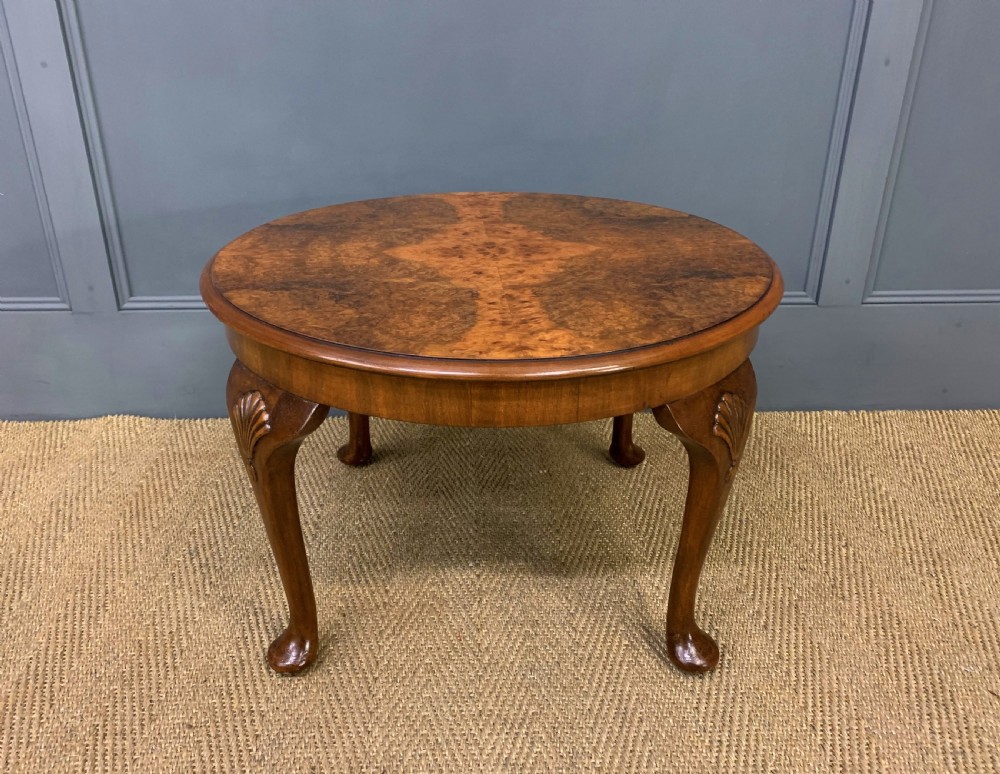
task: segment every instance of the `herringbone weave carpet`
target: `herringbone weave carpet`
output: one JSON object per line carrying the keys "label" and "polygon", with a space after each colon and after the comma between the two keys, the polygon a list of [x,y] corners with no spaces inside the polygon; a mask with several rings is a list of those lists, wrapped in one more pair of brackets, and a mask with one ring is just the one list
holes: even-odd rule
{"label": "herringbone weave carpet", "polygon": [[453,430],[374,421],[377,462],[367,469],[348,469],[334,459],[347,423],[333,418],[306,442],[299,457],[299,488],[321,619],[322,655],[312,671],[295,678],[272,676],[262,663],[265,646],[286,620],[284,600],[252,495],[225,421],[171,421],[117,417],[76,422],[0,424],[0,771],[793,771],[995,771],[1000,769],[1000,453],[1000,412],[906,413],[773,413],[760,415],[703,578],[699,617],[723,647],[719,671],[704,678],[681,675],[666,663],[660,645],[672,558],[686,478],[683,449],[645,415],[636,424],[649,459],[631,472],[615,468],[604,457],[610,423],[511,431]]}

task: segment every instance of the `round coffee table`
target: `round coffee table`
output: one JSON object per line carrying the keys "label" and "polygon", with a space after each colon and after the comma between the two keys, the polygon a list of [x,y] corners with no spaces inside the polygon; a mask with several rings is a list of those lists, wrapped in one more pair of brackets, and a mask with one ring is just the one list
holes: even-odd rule
{"label": "round coffee table", "polygon": [[677,211],[619,200],[527,193],[451,193],[354,202],[294,214],[253,229],[223,248],[205,267],[200,288],[207,305],[222,322],[236,359],[227,384],[227,404],[236,439],[264,520],[290,610],[290,623],[267,650],[270,667],[279,672],[297,672],[315,660],[318,645],[316,608],[296,501],[293,463],[300,444],[335,407],[349,412],[350,439],[338,456],[347,464],[365,464],[371,457],[369,415],[421,423],[485,427],[549,425],[614,417],[610,456],[620,466],[638,465],[645,455],[632,439],[632,412],[651,408],[658,424],[679,437],[690,455],[690,481],[668,603],[666,630],[669,657],[681,670],[706,672],[718,663],[718,645],[695,622],[694,605],[703,562],[743,451],[755,407],[756,381],[749,360],[759,326],[780,302],[783,280],[771,259],[751,241],[715,223]]}

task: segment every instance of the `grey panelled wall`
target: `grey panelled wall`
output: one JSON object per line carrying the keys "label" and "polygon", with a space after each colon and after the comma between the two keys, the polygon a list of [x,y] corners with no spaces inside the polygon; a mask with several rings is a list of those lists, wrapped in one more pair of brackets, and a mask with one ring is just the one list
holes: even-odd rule
{"label": "grey panelled wall", "polygon": [[[735,0],[710,4],[637,0],[541,3],[536,0],[410,3],[269,2],[178,0],[164,4],[122,1],[78,4],[78,71],[88,70],[95,119],[90,128],[108,193],[105,204],[115,251],[120,255],[119,292],[129,298],[196,295],[198,270],[217,247],[261,221],[304,207],[404,192],[495,189],[558,191],[637,199],[693,211],[746,232],[780,261],[788,287],[805,293],[813,235],[851,21],[851,4],[776,0],[764,5]],[[777,29],[782,30],[782,45],[770,45]]]}
{"label": "grey panelled wall", "polygon": [[[357,198],[437,190],[545,190],[627,198],[689,210],[739,229],[772,253],[787,276],[788,297],[765,329],[756,357],[763,407],[999,406],[1000,357],[982,357],[1000,332],[994,231],[1000,194],[990,142],[1000,107],[998,90],[962,80],[1000,62],[993,48],[973,44],[1000,24],[994,4],[891,0],[653,2],[596,0],[278,2],[274,0],[177,0],[168,4],[76,0],[0,0],[0,44],[10,77],[0,87],[0,220],[4,275],[0,276],[0,416],[27,417],[133,412],[165,416],[222,415],[222,388],[230,359],[218,325],[196,298],[197,272],[217,247],[258,222],[298,209]],[[952,136],[941,109],[966,121]],[[953,163],[939,158],[943,140]]]}

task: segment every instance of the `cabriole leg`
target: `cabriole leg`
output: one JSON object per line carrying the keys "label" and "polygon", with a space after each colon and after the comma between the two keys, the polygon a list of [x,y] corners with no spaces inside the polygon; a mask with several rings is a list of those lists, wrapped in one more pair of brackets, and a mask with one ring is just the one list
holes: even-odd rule
{"label": "cabriole leg", "polygon": [[270,646],[267,655],[268,663],[276,672],[298,672],[315,660],[318,642],[316,607],[297,505],[294,475],[294,465],[297,452],[304,438],[322,423],[328,412],[328,407],[305,400],[266,382],[237,361],[231,370],[227,386],[227,405],[236,440],[254,491],[277,565],[289,608],[289,624]]}
{"label": "cabriole leg", "polygon": [[680,669],[692,672],[704,672],[716,667],[720,652],[715,641],[695,623],[694,611],[699,580],[706,555],[740,460],[752,421],[756,398],[756,380],[749,360],[717,383],[693,395],[654,409],[654,416],[659,424],[679,437],[689,455],[690,477],[681,533],[676,555],[669,597],[666,634],[669,657]]}

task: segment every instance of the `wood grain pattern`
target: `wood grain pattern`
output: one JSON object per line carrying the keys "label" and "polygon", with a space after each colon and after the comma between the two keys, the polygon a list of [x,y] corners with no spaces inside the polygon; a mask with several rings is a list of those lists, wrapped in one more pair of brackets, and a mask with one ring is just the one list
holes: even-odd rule
{"label": "wood grain pattern", "polygon": [[323,362],[282,351],[229,329],[227,335],[231,348],[241,362],[263,378],[309,400],[359,414],[428,424],[482,427],[507,427],[549,425],[588,421],[640,411],[689,395],[721,379],[747,359],[757,339],[758,330],[749,330],[702,354],[646,367],[548,379],[520,379],[509,377],[462,379],[403,375],[354,368]]}
{"label": "wood grain pattern", "polygon": [[763,303],[768,308],[745,327],[756,324],[773,309],[777,273],[770,258],[751,241],[715,223],[680,212],[637,203],[563,195],[502,193],[459,193],[354,202],[300,213],[256,228],[224,247],[207,267],[202,287],[210,307],[228,324],[250,334],[250,320],[315,343],[414,357],[484,361],[519,361],[600,355],[639,349],[696,335],[730,321]]}

